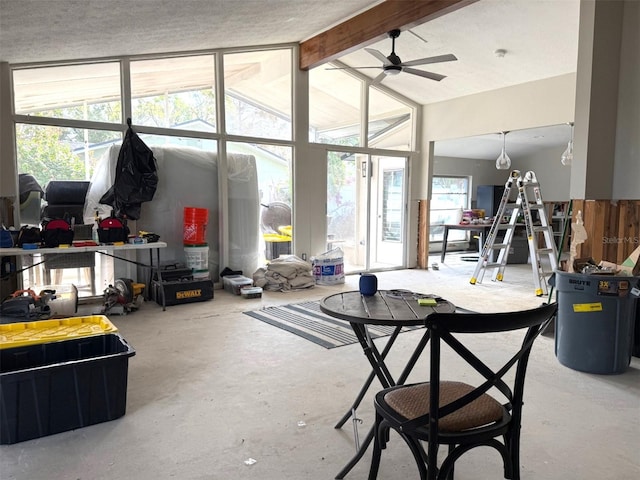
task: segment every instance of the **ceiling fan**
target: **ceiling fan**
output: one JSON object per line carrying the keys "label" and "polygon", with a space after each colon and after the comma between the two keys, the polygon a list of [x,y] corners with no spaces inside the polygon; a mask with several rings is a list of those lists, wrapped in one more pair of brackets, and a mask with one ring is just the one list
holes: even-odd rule
{"label": "ceiling fan", "polygon": [[[395,52],[395,39],[398,38],[401,32],[399,29],[393,29],[388,34],[392,41],[392,50],[390,55],[386,56],[376,49],[369,48],[365,48],[366,51],[382,62],[382,66],[374,67],[346,67],[347,68],[361,69],[370,68],[380,68],[384,71],[372,80],[373,85],[380,83],[387,76],[397,75],[403,72],[419,76],[437,81],[443,80],[447,76],[412,68],[415,66],[458,60],[453,54],[447,54],[404,62],[402,62],[400,58]],[[345,67],[335,67],[330,69],[345,69]]]}

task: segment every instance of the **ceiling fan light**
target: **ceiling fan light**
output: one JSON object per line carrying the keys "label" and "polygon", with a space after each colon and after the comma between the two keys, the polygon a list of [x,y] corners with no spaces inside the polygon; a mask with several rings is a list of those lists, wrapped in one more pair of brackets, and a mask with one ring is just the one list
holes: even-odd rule
{"label": "ceiling fan light", "polygon": [[397,68],[391,67],[387,67],[389,68],[385,68],[384,71],[385,75],[390,76],[394,76],[400,74],[402,70],[400,67],[395,67]]}

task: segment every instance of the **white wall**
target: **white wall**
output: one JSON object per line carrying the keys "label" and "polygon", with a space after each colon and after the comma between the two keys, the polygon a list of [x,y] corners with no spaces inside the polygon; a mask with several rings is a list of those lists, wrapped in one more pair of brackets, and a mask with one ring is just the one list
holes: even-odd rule
{"label": "white wall", "polygon": [[531,171],[535,172],[537,178],[540,185],[543,201],[569,201],[569,185],[571,173],[571,168],[562,166],[560,160],[562,154],[566,147],[563,145],[562,147],[552,148],[537,151],[533,154],[523,158],[518,163],[518,167],[522,172]]}
{"label": "white wall", "polygon": [[[429,142],[515,130],[573,122],[576,78],[575,73],[560,76],[469,96],[429,105],[423,106],[423,142],[421,146],[421,152],[429,152]],[[431,159],[423,153],[423,161],[413,173],[421,177],[420,190],[413,192],[414,198],[420,199],[430,198],[430,184],[427,180],[432,169]],[[513,168],[519,168],[514,160]],[[558,161],[558,168],[562,167]]]}
{"label": "white wall", "polygon": [[431,141],[464,137],[566,123],[573,120],[576,76],[573,73],[454,99],[424,106],[424,130],[426,139]]}

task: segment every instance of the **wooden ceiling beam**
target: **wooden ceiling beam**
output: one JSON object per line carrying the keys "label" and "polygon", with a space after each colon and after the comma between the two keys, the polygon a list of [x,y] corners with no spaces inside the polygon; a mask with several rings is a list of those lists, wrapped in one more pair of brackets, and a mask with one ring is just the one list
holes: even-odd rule
{"label": "wooden ceiling beam", "polygon": [[387,0],[370,9],[328,30],[300,43],[300,69],[307,70],[352,52],[387,37],[389,31],[396,29],[408,29],[473,3],[478,0]]}

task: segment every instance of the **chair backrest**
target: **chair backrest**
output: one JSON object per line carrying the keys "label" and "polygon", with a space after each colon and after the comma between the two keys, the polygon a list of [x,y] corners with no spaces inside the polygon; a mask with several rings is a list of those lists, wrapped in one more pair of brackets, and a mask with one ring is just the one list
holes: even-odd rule
{"label": "chair backrest", "polygon": [[[520,422],[523,391],[526,370],[531,349],[535,340],[557,313],[557,305],[555,303],[528,310],[503,313],[438,313],[430,315],[425,322],[431,336],[430,359],[430,414],[407,422],[406,427],[424,425],[428,419],[433,435],[438,436],[438,419],[472,402],[493,388],[502,393],[505,401],[501,403],[511,412],[512,421]],[[439,405],[439,387],[441,379],[441,371],[447,371],[442,367],[441,342],[446,343],[454,352],[483,377],[485,381],[478,381],[473,390],[446,405]],[[464,345],[461,334],[476,334],[506,332],[511,332],[522,329],[523,335],[521,343],[510,348],[505,348],[505,357],[498,366],[490,366],[474,352],[475,348]],[[508,382],[504,376],[515,367],[515,375]]]}

